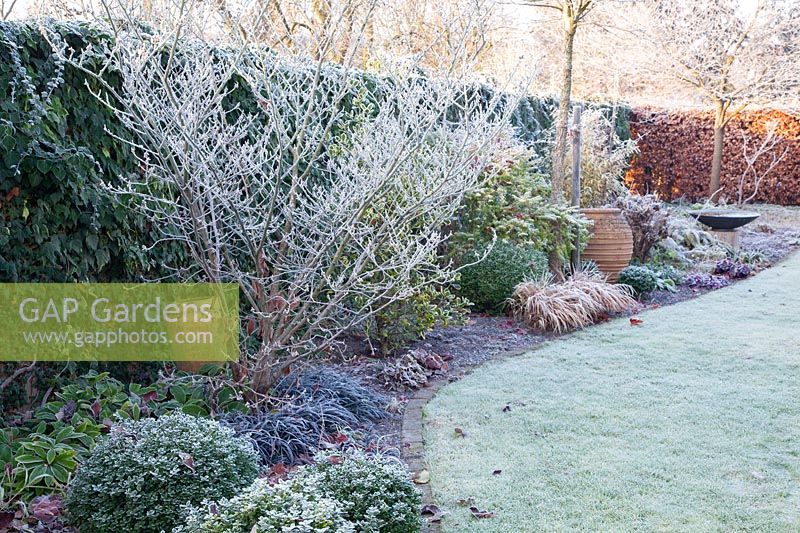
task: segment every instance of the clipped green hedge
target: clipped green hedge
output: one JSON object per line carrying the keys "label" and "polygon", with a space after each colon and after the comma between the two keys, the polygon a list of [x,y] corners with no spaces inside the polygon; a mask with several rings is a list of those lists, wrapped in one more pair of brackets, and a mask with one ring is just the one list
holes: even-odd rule
{"label": "clipped green hedge", "polygon": [[[186,256],[179,246],[161,244],[150,249],[158,235],[143,216],[131,211],[121,199],[115,199],[103,190],[102,182],[114,183],[120,175],[138,172],[138,165],[128,146],[113,136],[126,137],[127,133],[110,110],[103,106],[90,92],[98,85],[75,69],[58,63],[36,23],[0,22],[0,282],[136,281],[165,275],[164,263],[181,264]],[[9,384],[0,395],[0,417],[36,403],[49,388],[57,388],[88,368],[90,363],[41,363]],[[49,27],[75,46],[107,38],[99,30],[67,23],[48,23]],[[154,372],[155,365],[136,365],[125,363],[103,363],[98,367],[110,370],[122,380],[139,379]],[[0,380],[5,380],[21,365],[14,363],[1,363]]]}

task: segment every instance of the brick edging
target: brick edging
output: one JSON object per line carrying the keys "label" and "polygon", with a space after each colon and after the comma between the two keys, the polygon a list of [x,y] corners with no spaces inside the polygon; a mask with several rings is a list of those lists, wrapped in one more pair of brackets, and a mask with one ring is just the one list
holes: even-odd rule
{"label": "brick edging", "polygon": [[[501,360],[525,354],[536,349],[543,344],[543,341],[524,348],[517,348],[499,353],[483,362],[468,369],[458,375],[445,376],[427,383],[425,387],[416,390],[405,406],[402,417],[401,432],[402,457],[408,469],[414,474],[424,470],[428,470],[425,459],[425,445],[423,435],[423,411],[425,406],[443,387],[468,375],[487,362]],[[429,482],[416,485],[422,492],[423,505],[435,504]],[[422,533],[441,533],[441,525],[437,522],[430,523],[423,517]]]}

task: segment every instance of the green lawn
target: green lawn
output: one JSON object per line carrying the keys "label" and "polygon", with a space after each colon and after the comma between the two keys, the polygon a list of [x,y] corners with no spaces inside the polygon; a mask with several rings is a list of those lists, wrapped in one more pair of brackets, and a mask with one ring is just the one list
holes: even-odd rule
{"label": "green lawn", "polygon": [[[744,283],[684,303],[644,313],[642,326],[631,326],[625,318],[548,343],[523,356],[487,364],[457,383],[446,386],[425,410],[425,439],[432,489],[437,503],[449,513],[441,523],[446,532],[611,531],[800,531],[800,254]],[[473,496],[475,507],[494,512],[494,518],[477,520],[456,500]],[[455,434],[455,427],[463,428],[466,438]]]}

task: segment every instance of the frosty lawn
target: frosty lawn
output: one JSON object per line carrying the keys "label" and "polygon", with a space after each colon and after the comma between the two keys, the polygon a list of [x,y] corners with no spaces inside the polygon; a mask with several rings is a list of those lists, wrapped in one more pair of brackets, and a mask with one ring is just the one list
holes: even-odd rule
{"label": "frosty lawn", "polygon": [[[754,531],[797,531],[800,527],[800,320],[800,255],[743,283],[684,303],[644,313],[639,327],[624,318],[547,344],[529,354],[486,365],[459,382],[444,388],[426,409],[426,451],[434,497],[447,514],[442,524],[444,531],[519,532],[568,529],[618,531],[644,530],[675,531],[743,530]],[[470,515],[469,504],[495,514],[492,518],[476,519]],[[473,496],[474,503],[458,505],[457,500]],[[461,427],[466,436],[455,433]]]}

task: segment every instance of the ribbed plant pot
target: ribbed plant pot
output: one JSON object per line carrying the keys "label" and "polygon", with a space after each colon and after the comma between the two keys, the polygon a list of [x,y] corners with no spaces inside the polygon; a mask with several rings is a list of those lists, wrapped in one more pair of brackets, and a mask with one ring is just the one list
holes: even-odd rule
{"label": "ribbed plant pot", "polygon": [[620,271],[629,265],[633,252],[633,237],[631,229],[618,208],[588,208],[581,209],[581,213],[594,223],[590,230],[590,238],[584,250],[581,254],[582,259],[593,261],[612,283],[617,281]]}

